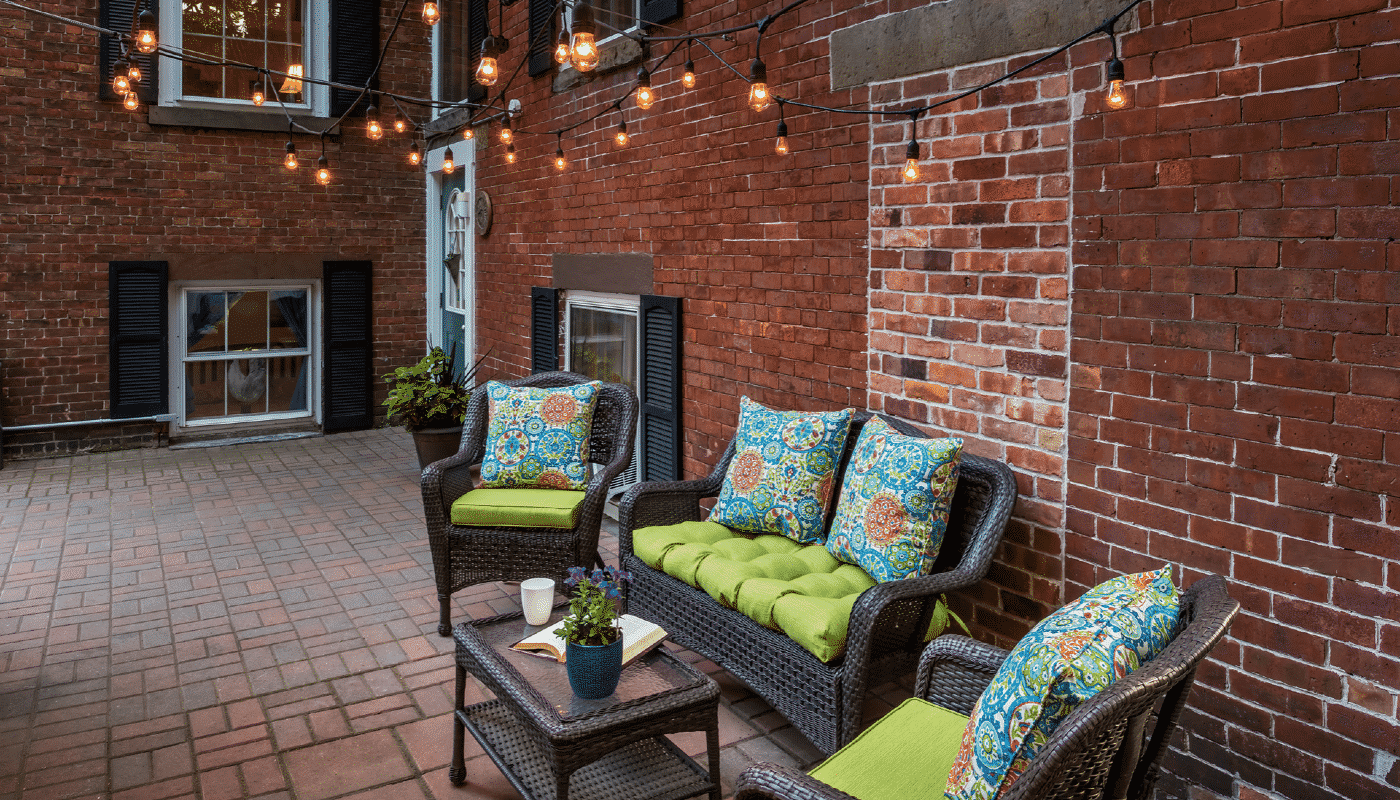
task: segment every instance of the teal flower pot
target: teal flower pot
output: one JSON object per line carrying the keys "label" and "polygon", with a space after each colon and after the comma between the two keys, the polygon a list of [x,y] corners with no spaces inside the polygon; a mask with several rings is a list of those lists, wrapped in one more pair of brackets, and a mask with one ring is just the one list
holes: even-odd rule
{"label": "teal flower pot", "polygon": [[566,641],[566,668],[571,688],[578,697],[589,699],[599,699],[611,695],[615,690],[619,681],[622,663],[623,642],[621,638],[611,644],[599,646],[581,645]]}

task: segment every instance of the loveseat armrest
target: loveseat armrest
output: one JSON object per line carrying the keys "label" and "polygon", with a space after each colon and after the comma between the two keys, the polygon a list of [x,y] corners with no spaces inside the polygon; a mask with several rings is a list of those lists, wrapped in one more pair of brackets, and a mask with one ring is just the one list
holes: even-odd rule
{"label": "loveseat armrest", "polygon": [[743,771],[736,780],[735,800],[858,800],[846,793],[825,784],[794,768],[770,763],[759,763]]}
{"label": "loveseat armrest", "polygon": [[720,481],[712,475],[702,479],[686,481],[640,483],[630,487],[619,502],[619,541],[620,557],[624,558],[632,554],[632,532],[637,529],[651,526],[675,524],[688,521],[699,521],[702,517],[701,499],[718,496]]}
{"label": "loveseat armrest", "polygon": [[968,715],[1008,655],[1008,651],[959,635],[944,635],[933,640],[923,651],[916,672],[915,695],[947,709]]}

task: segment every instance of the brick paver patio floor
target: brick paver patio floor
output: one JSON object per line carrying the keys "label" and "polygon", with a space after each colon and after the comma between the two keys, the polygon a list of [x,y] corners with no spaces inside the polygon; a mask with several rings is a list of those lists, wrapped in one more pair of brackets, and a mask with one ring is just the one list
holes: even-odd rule
{"label": "brick paver patio floor", "polygon": [[[412,443],[400,429],[381,429],[316,438],[181,450],[139,450],[10,463],[0,472],[0,800],[224,798],[400,800],[517,797],[482,751],[469,744],[468,785],[452,788],[447,778],[451,733],[451,641],[436,635],[436,605]],[[820,754],[779,715],[725,672],[702,662],[721,685],[722,776],[727,795],[738,772],[755,760],[810,766]],[[489,615],[519,607],[516,587],[489,583],[456,594],[454,619]],[[868,701],[867,720],[909,694],[908,681],[885,687]],[[615,561],[616,529],[610,519],[604,530],[605,555]],[[702,734],[677,737],[690,752],[704,751]]]}

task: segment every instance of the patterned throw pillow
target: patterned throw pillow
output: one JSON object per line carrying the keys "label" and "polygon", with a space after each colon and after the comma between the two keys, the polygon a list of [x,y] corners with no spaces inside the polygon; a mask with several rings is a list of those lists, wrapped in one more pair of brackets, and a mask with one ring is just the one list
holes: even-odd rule
{"label": "patterned throw pillow", "polygon": [[876,416],[867,421],[858,439],[847,468],[827,544],[828,551],[839,560],[859,566],[876,581],[884,582],[930,574],[945,535],[964,440],[957,438],[928,439],[900,434]]}
{"label": "patterned throw pillow", "polygon": [[490,380],[485,387],[489,400],[489,418],[481,474],[484,488],[532,487],[573,490],[585,489],[589,478],[588,462],[591,425],[601,383],[597,381],[558,388],[512,387]]}
{"label": "patterned throw pillow", "polygon": [[740,420],[735,436],[735,454],[729,466],[710,519],[738,531],[781,534],[803,544],[823,542],[825,518],[833,492],[834,474],[845,445],[852,413],[849,408],[839,412],[809,413],[771,410],[742,396]]}
{"label": "patterned throw pillow", "polygon": [[994,800],[1022,774],[1059,724],[1078,706],[1159,653],[1176,633],[1180,599],[1167,566],[1158,571],[1117,577],[1096,587],[1039,623],[1010,653],[975,706],[949,776],[945,797],[951,800]]}

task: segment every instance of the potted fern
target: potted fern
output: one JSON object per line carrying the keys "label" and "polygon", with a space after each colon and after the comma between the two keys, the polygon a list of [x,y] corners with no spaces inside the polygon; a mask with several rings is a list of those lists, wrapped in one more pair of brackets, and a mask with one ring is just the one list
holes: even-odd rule
{"label": "potted fern", "polygon": [[398,419],[413,436],[421,469],[434,462],[455,454],[459,447],[463,422],[472,390],[468,384],[482,362],[478,361],[459,376],[455,367],[455,345],[451,355],[434,346],[416,365],[401,367],[382,377],[392,386],[383,404],[391,420]]}

